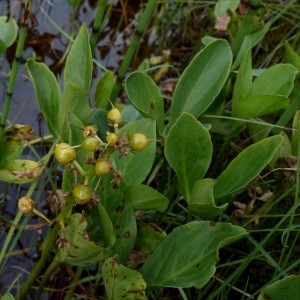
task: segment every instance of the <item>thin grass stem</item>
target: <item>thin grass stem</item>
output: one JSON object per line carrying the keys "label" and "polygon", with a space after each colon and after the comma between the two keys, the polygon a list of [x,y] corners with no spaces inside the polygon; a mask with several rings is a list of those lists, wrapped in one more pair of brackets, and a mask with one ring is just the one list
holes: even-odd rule
{"label": "thin grass stem", "polygon": [[0,145],[3,145],[4,130],[7,122],[8,116],[10,109],[11,101],[18,71],[27,35],[29,20],[30,20],[31,8],[32,1],[27,1],[25,5],[23,21],[19,33],[19,38],[17,44],[14,61],[13,62],[8,84],[7,90],[3,106],[1,118],[0,123]]}
{"label": "thin grass stem", "polygon": [[140,44],[141,39],[150,22],[155,9],[157,4],[157,0],[149,0],[146,5],[146,7],[142,14],[136,29],[134,33],[130,44],[127,50],[117,76],[118,78],[113,91],[110,100],[114,103],[121,89],[121,86],[124,79],[131,63],[137,51]]}
{"label": "thin grass stem", "polygon": [[[256,259],[257,254],[260,252],[261,248],[262,247],[268,242],[269,242],[272,237],[275,233],[277,229],[281,227],[282,225],[290,216],[296,209],[297,207],[293,206],[282,219],[278,221],[276,225],[274,226],[273,230],[268,233],[263,240],[259,243],[260,247],[254,247],[254,248],[251,253],[248,254],[240,265],[240,266],[236,268],[234,272],[232,272],[230,276],[225,280],[224,281],[225,284],[223,284],[214,290],[210,295],[211,299],[213,299],[217,298],[217,295],[220,295],[228,284],[233,285],[235,284],[239,277],[246,268],[249,265],[252,260]],[[278,202],[279,201],[284,198],[294,190],[294,187],[292,187],[278,198]]]}
{"label": "thin grass stem", "polygon": [[80,266],[81,267],[77,267],[75,275],[73,278],[72,283],[70,286],[66,295],[64,298],[64,300],[69,300],[73,299],[74,291],[77,285],[82,273],[84,268]]}
{"label": "thin grass stem", "polygon": [[101,31],[101,27],[103,23],[105,13],[106,5],[107,0],[99,0],[97,6],[96,13],[93,25],[92,35],[90,39],[90,40],[91,51],[93,55],[94,57],[95,50],[99,35]]}

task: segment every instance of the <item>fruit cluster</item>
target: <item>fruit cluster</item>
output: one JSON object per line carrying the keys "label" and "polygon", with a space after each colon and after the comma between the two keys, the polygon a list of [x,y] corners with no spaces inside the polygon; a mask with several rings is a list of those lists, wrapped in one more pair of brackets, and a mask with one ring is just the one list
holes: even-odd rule
{"label": "fruit cluster", "polygon": [[[90,176],[98,176],[100,183],[101,178],[110,174],[115,175],[115,181],[120,180],[120,173],[112,167],[109,157],[115,151],[119,151],[121,157],[131,152],[135,153],[141,151],[147,147],[149,141],[146,135],[142,133],[126,134],[118,135],[118,127],[122,120],[122,116],[120,111],[114,107],[107,113],[107,120],[109,125],[113,127],[113,132],[107,132],[106,138],[105,142],[101,140],[95,127],[90,125],[85,127],[83,130],[83,139],[80,145],[74,146],[64,142],[57,144],[54,150],[54,154],[57,161],[65,166],[72,165],[84,178],[84,182],[74,184],[72,192],[75,203],[82,205],[90,201],[93,197],[93,193],[88,184]],[[77,162],[76,159],[77,155],[76,148],[82,148],[90,152],[94,153],[94,157],[86,160],[86,162],[93,165],[93,168],[91,172],[85,172]]]}

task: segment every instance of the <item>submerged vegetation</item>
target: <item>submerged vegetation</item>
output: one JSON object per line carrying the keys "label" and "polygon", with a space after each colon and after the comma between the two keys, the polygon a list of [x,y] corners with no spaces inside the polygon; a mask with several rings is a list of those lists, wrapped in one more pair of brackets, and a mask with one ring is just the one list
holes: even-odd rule
{"label": "submerged vegetation", "polygon": [[[66,26],[59,26],[51,16],[51,8],[58,4],[42,1],[39,6],[29,1],[7,1],[6,15],[0,16],[0,51],[4,62],[13,53],[9,74],[1,74],[8,82],[1,110],[0,131],[0,177],[4,202],[0,219],[2,230],[0,256],[1,299],[183,299],[300,299],[299,252],[299,175],[300,137],[299,72],[300,68],[299,24],[300,6],[297,1],[174,1],[140,1],[134,4],[129,1],[66,1],[71,14]],[[47,133],[35,136],[31,115],[24,124],[11,120],[13,95],[19,88],[16,81],[24,62],[26,76],[35,94],[34,98],[45,122]],[[34,15],[37,9],[58,33],[34,40],[32,32],[37,23]],[[66,47],[62,50],[51,46],[46,53],[44,41],[52,45],[58,36]],[[89,22],[81,20],[81,12],[86,12],[86,6],[93,7]],[[113,54],[113,64],[104,64],[106,50]],[[57,56],[50,64],[45,53]],[[117,48],[122,39],[121,56]],[[16,18],[17,7],[21,17]]]}

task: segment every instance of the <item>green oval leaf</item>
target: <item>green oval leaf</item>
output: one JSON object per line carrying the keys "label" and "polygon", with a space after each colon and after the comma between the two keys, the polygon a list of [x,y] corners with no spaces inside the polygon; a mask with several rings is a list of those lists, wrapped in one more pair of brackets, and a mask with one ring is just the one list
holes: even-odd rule
{"label": "green oval leaf", "polygon": [[109,247],[115,243],[116,239],[114,232],[113,225],[110,218],[107,213],[103,206],[99,203],[91,208],[90,212],[89,210],[88,220],[90,227],[90,231],[89,236],[94,237],[94,241],[98,244],[102,242],[105,248]]}
{"label": "green oval leaf", "polygon": [[1,181],[18,184],[29,183],[31,182],[41,175],[41,174],[44,169],[44,165],[41,164],[37,162],[30,160],[17,159],[15,160],[11,160],[6,163],[3,170],[0,170],[0,181]]}
{"label": "green oval leaf", "polygon": [[137,153],[130,153],[124,157],[119,158],[120,154],[116,151],[112,156],[114,159],[117,169],[120,170],[124,181],[128,184],[135,184],[143,182],[149,173],[152,167],[154,160],[155,156],[156,142],[156,125],[154,120],[150,119],[142,119],[137,121],[129,123],[120,129],[118,134],[121,135],[125,133],[127,134],[138,133],[143,133],[147,136],[150,141],[147,147],[143,150]]}
{"label": "green oval leaf", "polygon": [[219,207],[215,205],[214,197],[213,192],[213,188],[215,181],[215,179],[205,178],[199,180],[194,184],[191,195],[191,199],[188,206],[189,210],[193,213],[201,216],[209,218],[217,216],[221,214],[227,207],[227,203],[226,203]]}
{"label": "green oval leaf", "polygon": [[214,194],[215,198],[219,198],[227,195],[243,187],[256,177],[271,160],[275,154],[279,147],[282,142],[282,136],[273,136],[255,143],[248,147],[244,150],[234,159],[231,162],[226,169],[225,169],[217,180],[214,186]]}
{"label": "green oval leaf", "polygon": [[8,293],[4,294],[3,296],[1,296],[0,300],[14,300],[14,298],[12,294]]}
{"label": "green oval leaf", "polygon": [[18,27],[16,21],[13,19],[12,18],[8,20],[6,16],[1,16],[0,19],[0,46],[0,52],[5,52],[7,48],[11,46],[13,44],[17,37]]}
{"label": "green oval leaf", "polygon": [[246,96],[248,96],[251,90],[252,86],[252,68],[251,49],[249,48],[242,60],[238,71],[235,83],[233,92],[232,105],[232,115],[235,116],[239,116],[239,115],[243,110],[243,106],[239,104],[244,100]]}
{"label": "green oval leaf", "polygon": [[104,258],[104,248],[97,245],[94,242],[90,241],[83,236],[85,236],[84,231],[87,225],[86,221],[80,213],[76,213],[64,220],[68,223],[66,227],[59,232],[60,237],[58,240],[60,255],[60,260],[67,263],[78,266],[85,266],[93,264],[98,262]]}
{"label": "green oval leaf", "polygon": [[87,28],[84,23],[81,27],[77,36],[73,43],[73,44],[67,58],[64,73],[64,85],[69,81],[78,86],[88,91],[90,87],[92,78],[92,56],[89,41],[89,37]]}
{"label": "green oval leaf", "polygon": [[285,57],[286,61],[295,67],[296,67],[299,72],[300,70],[300,56],[294,50],[286,40],[285,42]]}
{"label": "green oval leaf", "polygon": [[68,116],[73,113],[83,124],[87,124],[90,116],[91,112],[89,104],[88,92],[83,88],[69,81],[65,85],[64,90],[59,108],[58,115],[60,134],[63,140],[67,140],[68,136],[68,129],[71,124],[68,124]]}
{"label": "green oval leaf", "polygon": [[58,114],[60,99],[60,91],[57,80],[54,75],[45,64],[36,62],[32,59],[28,59],[26,65],[27,71],[33,83],[39,107],[44,117],[47,122],[48,128],[55,138],[59,138],[59,127],[60,119],[58,118]]}
{"label": "green oval leaf", "polygon": [[210,164],[212,153],[212,145],[210,136],[206,128],[190,114],[184,113],[171,128],[165,142],[165,155],[170,165],[175,171],[177,175],[180,192],[183,194],[187,202],[190,202],[190,195],[195,182],[204,176]]}
{"label": "green oval leaf", "polygon": [[251,95],[245,98],[240,101],[235,103],[233,115],[240,118],[252,118],[261,116],[272,113],[279,110],[288,108],[290,101],[287,97],[280,95],[266,95],[260,94],[262,95]]}
{"label": "green oval leaf", "polygon": [[104,282],[108,300],[122,299],[131,300],[148,300],[145,294],[146,284],[141,274],[122,265],[117,263],[114,258],[110,258],[105,261],[102,269]]}
{"label": "green oval leaf", "polygon": [[214,274],[216,269],[215,265],[218,261],[218,253],[219,249],[247,235],[247,232],[243,228],[227,223],[213,223],[206,221],[195,221],[176,228],[158,246],[142,268],[141,273],[146,281],[148,286],[171,287],[195,287],[200,288],[204,286]]}
{"label": "green oval leaf", "polygon": [[156,248],[164,239],[166,237],[166,233],[159,227],[155,224],[151,223],[145,223],[141,221],[138,221],[137,226],[138,226],[137,237],[135,245],[135,249],[142,252],[147,253],[152,253]]}
{"label": "green oval leaf", "polygon": [[109,102],[110,101],[108,101],[113,90],[116,80],[115,76],[112,71],[108,70],[103,75],[98,81],[96,85],[94,96],[95,107],[99,108],[106,109]]}
{"label": "green oval leaf", "polygon": [[4,139],[0,151],[0,169],[9,161],[19,158],[25,145],[26,145],[25,141],[30,140],[35,134],[34,130],[28,125],[16,124],[12,124],[5,128],[4,133]]}
{"label": "green oval leaf", "polygon": [[128,200],[132,203],[134,209],[137,210],[153,210],[162,212],[166,210],[167,207],[169,202],[167,198],[154,189],[148,186],[140,184],[134,184],[136,185],[131,185],[128,187],[126,196]]}
{"label": "green oval leaf", "polygon": [[267,287],[263,289],[259,295],[258,300],[272,300],[293,299],[300,299],[300,276],[288,276],[283,279],[275,282],[267,286]]}
{"label": "green oval leaf", "polygon": [[228,43],[224,40],[219,39],[210,43],[201,51],[195,56],[189,65],[184,71],[177,84],[172,101],[170,113],[170,121],[169,126],[173,125],[178,117],[184,112],[190,113],[197,118],[208,108],[220,91],[228,77],[232,60],[232,54]]}
{"label": "green oval leaf", "polygon": [[100,198],[105,202],[103,204],[112,221],[116,238],[116,241],[113,246],[108,249],[107,257],[116,256],[119,263],[126,263],[135,243],[137,232],[135,215],[132,204],[127,199],[125,196],[126,191],[125,184],[121,184],[119,187],[115,188],[112,187],[110,182],[106,181],[106,185],[103,188],[103,196]]}
{"label": "green oval leaf", "polygon": [[128,76],[125,82],[125,86],[126,92],[130,101],[145,117],[149,117],[155,120],[157,124],[159,132],[162,136],[164,128],[164,105],[163,101],[162,96],[159,89],[153,80],[147,74],[139,72],[134,72]]}
{"label": "green oval leaf", "polygon": [[289,96],[294,86],[295,77],[298,71],[295,67],[289,64],[278,64],[273,66],[266,70],[254,80],[250,94],[251,96],[264,94],[267,95],[279,95],[287,97]]}

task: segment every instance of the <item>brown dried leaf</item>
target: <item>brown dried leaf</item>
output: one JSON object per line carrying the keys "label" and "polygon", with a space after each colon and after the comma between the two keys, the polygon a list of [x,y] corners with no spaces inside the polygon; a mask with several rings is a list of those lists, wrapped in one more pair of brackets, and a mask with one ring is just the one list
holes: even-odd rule
{"label": "brown dried leaf", "polygon": [[222,15],[217,17],[214,28],[219,31],[226,31],[230,22],[231,18],[230,19],[230,14],[227,12],[223,14]]}

